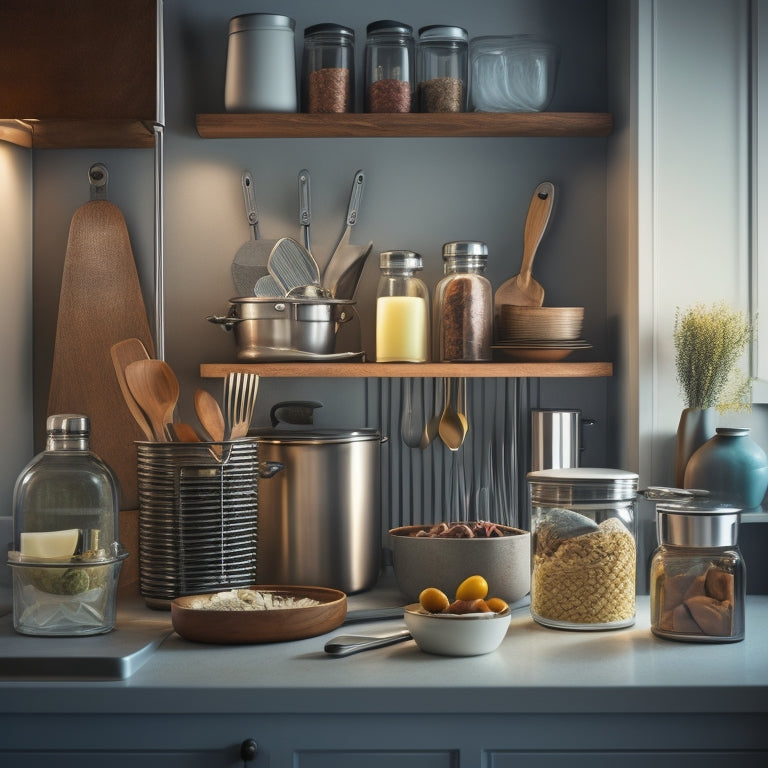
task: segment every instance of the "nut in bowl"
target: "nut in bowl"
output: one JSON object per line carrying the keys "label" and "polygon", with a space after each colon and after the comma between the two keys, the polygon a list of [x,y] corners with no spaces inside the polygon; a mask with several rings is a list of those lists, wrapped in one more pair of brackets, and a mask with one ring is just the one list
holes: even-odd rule
{"label": "nut in bowl", "polygon": [[511,619],[509,607],[498,613],[490,612],[457,614],[428,612],[418,602],[406,606],[404,610],[404,618],[407,627],[420,650],[427,653],[446,656],[473,656],[491,653],[498,648],[506,635]]}
{"label": "nut in bowl", "polygon": [[[393,556],[394,572],[399,589],[409,602],[417,602],[423,589],[434,587],[449,595],[454,595],[460,584],[472,574],[483,574],[489,585],[490,594],[512,604],[530,592],[530,532],[506,526],[481,522],[465,522],[449,525],[444,523],[439,526],[423,525],[398,527],[389,531]],[[450,532],[456,525],[464,529],[465,537],[454,538]],[[440,535],[438,529],[442,529],[447,535]]]}

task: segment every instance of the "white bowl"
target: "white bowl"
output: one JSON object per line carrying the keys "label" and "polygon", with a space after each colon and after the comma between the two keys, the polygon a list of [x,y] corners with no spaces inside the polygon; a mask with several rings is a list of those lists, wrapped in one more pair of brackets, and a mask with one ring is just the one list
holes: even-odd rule
{"label": "white bowl", "polygon": [[496,650],[504,639],[511,620],[511,614],[508,608],[500,613],[484,613],[459,615],[440,613],[434,614],[426,612],[417,602],[406,606],[404,610],[404,618],[407,627],[421,651],[446,656],[473,656],[487,654]]}
{"label": "white bowl", "polygon": [[399,589],[409,602],[417,602],[422,589],[436,586],[452,600],[458,587],[464,579],[475,574],[483,576],[489,584],[489,597],[498,597],[509,603],[519,600],[529,592],[531,567],[530,552],[530,533],[524,530],[498,525],[507,535],[489,538],[438,538],[414,535],[420,531],[431,529],[430,525],[396,527],[389,531],[393,557],[394,572]]}

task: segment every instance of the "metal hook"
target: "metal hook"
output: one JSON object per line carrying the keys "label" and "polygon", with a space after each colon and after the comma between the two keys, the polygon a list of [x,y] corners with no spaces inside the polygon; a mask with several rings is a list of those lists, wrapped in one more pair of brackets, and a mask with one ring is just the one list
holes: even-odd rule
{"label": "metal hook", "polygon": [[107,200],[108,169],[104,163],[96,163],[89,168],[88,176],[91,189],[90,200]]}

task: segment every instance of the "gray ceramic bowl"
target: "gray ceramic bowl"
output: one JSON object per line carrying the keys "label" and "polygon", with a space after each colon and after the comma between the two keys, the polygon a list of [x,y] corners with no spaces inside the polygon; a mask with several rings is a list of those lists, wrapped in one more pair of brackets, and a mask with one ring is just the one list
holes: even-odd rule
{"label": "gray ceramic bowl", "polygon": [[437,587],[453,601],[458,585],[466,578],[476,574],[484,577],[489,585],[488,597],[498,597],[509,603],[519,600],[530,591],[530,532],[498,525],[508,535],[490,538],[466,538],[462,539],[423,537],[412,535],[421,530],[430,530],[431,525],[395,527],[389,531],[393,557],[394,571],[399,589],[410,602],[417,602],[421,591],[428,587]]}

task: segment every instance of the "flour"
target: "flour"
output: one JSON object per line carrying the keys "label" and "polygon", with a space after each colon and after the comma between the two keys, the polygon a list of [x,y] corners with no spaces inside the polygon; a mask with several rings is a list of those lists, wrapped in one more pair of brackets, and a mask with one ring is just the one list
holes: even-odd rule
{"label": "flour", "polygon": [[248,589],[234,589],[196,598],[190,601],[189,608],[204,610],[239,611],[276,610],[309,607],[320,605],[320,601],[305,597],[296,597],[275,592],[265,592]]}

